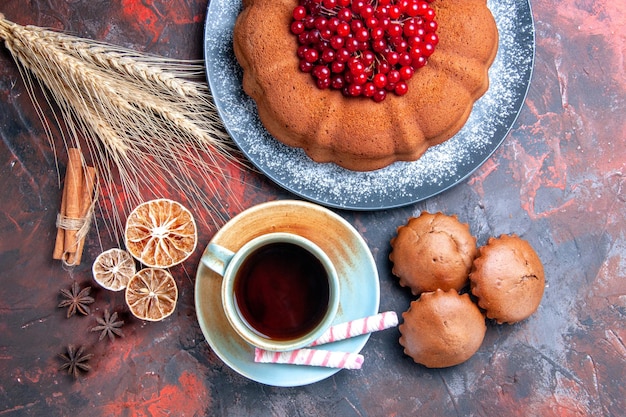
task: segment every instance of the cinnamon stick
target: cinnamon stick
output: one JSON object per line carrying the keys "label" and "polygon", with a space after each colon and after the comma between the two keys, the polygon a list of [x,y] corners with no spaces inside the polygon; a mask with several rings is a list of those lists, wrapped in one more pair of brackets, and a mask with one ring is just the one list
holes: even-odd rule
{"label": "cinnamon stick", "polygon": [[53,259],[58,260],[63,259],[64,251],[64,244],[65,230],[61,227],[60,220],[64,218],[66,214],[67,198],[66,194],[67,194],[66,187],[64,186],[62,194],[61,208],[60,209],[59,216],[57,220],[57,231],[54,249],[53,250]]}
{"label": "cinnamon stick", "polygon": [[57,232],[53,255],[53,259],[61,260],[68,265],[78,265],[82,257],[85,242],[86,228],[85,223],[91,221],[91,210],[94,194],[96,175],[95,167],[83,167],[83,158],[80,149],[70,148],[68,152],[68,162],[59,216],[57,222]]}
{"label": "cinnamon stick", "polygon": [[[92,205],[96,178],[96,172],[95,168],[87,166],[84,171],[83,180],[81,186],[80,213],[80,218],[90,223],[91,219],[90,210]],[[69,265],[79,265],[81,261],[85,243],[86,235],[80,235],[79,231],[77,231],[77,247],[75,251],[66,254],[66,263]]]}
{"label": "cinnamon stick", "polygon": [[[79,149],[71,148],[68,151],[68,163],[65,184],[67,194],[65,216],[70,223],[74,220],[79,221],[81,213],[80,201],[81,202],[83,176],[82,155]],[[64,253],[71,253],[75,252],[77,248],[77,239],[76,237],[77,231],[75,227],[70,227],[65,230],[64,243]]]}

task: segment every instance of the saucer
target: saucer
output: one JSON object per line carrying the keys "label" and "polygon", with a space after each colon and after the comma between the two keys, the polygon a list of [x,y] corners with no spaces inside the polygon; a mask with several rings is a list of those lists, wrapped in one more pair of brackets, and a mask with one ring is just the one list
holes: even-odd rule
{"label": "saucer", "polygon": [[[290,200],[280,200],[257,205],[237,215],[215,234],[212,241],[234,252],[254,237],[271,232],[288,232],[300,235],[314,242],[328,255],[335,265],[340,281],[340,304],[334,324],[369,316],[378,313],[380,295],[378,273],[373,257],[366,243],[355,228],[341,217],[328,209],[309,202]],[[230,325],[224,313],[221,302],[221,277],[200,262],[196,275],[195,292],[196,314],[204,336],[216,355],[233,370],[254,381],[273,386],[290,387],[310,384],[336,374],[340,369],[281,364],[254,363],[254,348],[242,339]],[[330,350],[358,353],[369,339],[369,334],[329,344],[326,348]]]}

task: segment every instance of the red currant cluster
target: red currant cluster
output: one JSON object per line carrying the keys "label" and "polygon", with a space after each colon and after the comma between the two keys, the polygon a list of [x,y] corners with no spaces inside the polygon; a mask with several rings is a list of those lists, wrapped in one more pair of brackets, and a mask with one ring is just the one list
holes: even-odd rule
{"label": "red currant cluster", "polygon": [[299,5],[294,8],[291,32],[297,36],[299,46],[297,50],[300,71],[311,73],[319,89],[330,88],[340,90],[346,96],[355,97],[362,96],[371,98],[377,102],[383,101],[389,92],[404,96],[408,90],[407,80],[411,78],[416,70],[424,66],[438,43],[437,26],[434,9],[429,5],[433,0],[300,0]]}

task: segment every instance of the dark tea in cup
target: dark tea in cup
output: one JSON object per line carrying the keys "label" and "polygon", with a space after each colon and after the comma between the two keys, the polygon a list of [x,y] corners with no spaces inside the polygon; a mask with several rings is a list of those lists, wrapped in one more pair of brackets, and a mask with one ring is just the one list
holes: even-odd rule
{"label": "dark tea in cup", "polygon": [[235,300],[241,316],[250,328],[264,337],[277,340],[285,340],[298,338],[312,331],[323,319],[329,304],[330,287],[326,270],[318,258],[305,248],[288,242],[275,242],[258,248],[247,256],[239,268],[235,277],[234,286]]}
{"label": "dark tea in cup", "polygon": [[209,244],[202,258],[203,264],[222,276],[221,297],[226,318],[239,336],[252,345],[266,350],[281,351],[297,349],[312,343],[332,324],[339,306],[339,280],[335,268],[330,259],[317,244],[299,235],[282,232],[276,232],[259,236],[246,243],[235,252],[213,243]]}

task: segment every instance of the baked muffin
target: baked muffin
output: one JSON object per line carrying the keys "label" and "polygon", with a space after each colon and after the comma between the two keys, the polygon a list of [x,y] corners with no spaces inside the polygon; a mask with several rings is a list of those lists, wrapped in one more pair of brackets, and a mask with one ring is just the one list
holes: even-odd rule
{"label": "baked muffin", "polygon": [[469,224],[461,223],[455,215],[446,215],[440,212],[433,214],[423,211],[419,217],[410,218],[406,225],[397,228],[397,236],[391,240],[392,250],[388,258],[393,262],[392,273],[399,278],[399,282],[401,286],[410,288],[412,293],[416,295],[426,291],[433,291],[437,289],[447,290],[452,289],[459,291],[468,283],[468,276],[472,267],[472,263],[477,254],[476,238],[470,234]]}
{"label": "baked muffin", "polygon": [[[486,92],[489,84],[488,71],[495,58],[498,47],[498,28],[485,0],[454,0],[436,1],[431,4],[436,13],[438,42],[426,65],[418,69],[407,82],[409,91],[401,96],[390,94],[379,104],[367,97],[347,97],[338,90],[318,88],[311,75],[300,70],[297,37],[290,31],[297,0],[246,0],[234,26],[233,47],[236,57],[243,70],[243,89],[256,103],[260,120],[271,135],[288,146],[302,148],[315,162],[333,162],[349,170],[364,171],[379,169],[396,161],[415,161],[430,147],[449,139],[459,131],[466,122],[476,100]],[[326,11],[326,18],[337,14],[335,9]],[[348,48],[339,47],[337,54]],[[314,65],[320,64],[322,57]]]}
{"label": "baked muffin", "polygon": [[457,365],[469,359],[479,348],[484,338],[486,331],[485,317],[467,293],[460,296],[455,290],[443,291],[437,291],[423,293],[418,300],[412,302],[408,311],[402,314],[403,322],[399,327],[401,335],[399,342],[404,348],[404,353],[411,357],[415,362],[430,368],[441,368]]}
{"label": "baked muffin", "polygon": [[487,244],[479,249],[479,255],[474,261],[472,271],[469,276],[471,283],[471,292],[478,300],[478,305],[486,311],[486,316],[500,323],[515,323],[525,319],[536,311],[542,298],[545,286],[544,268],[537,254],[530,244],[516,235],[512,234],[489,239]]}

